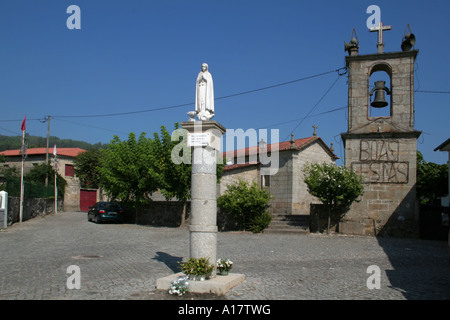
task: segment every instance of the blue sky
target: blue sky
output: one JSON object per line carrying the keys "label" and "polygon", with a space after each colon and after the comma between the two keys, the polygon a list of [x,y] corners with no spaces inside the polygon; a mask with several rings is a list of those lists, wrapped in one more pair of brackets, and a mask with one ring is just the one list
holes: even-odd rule
{"label": "blue sky", "polygon": [[[416,90],[450,92],[448,24],[449,1],[391,1],[211,0],[207,1],[193,0],[108,0],[1,0],[0,5],[0,135],[21,135],[20,125],[23,117],[27,116],[27,134],[46,137],[47,124],[39,120],[51,116],[50,135],[62,138],[107,143],[116,135],[125,140],[129,132],[153,134],[163,125],[172,130],[174,123],[188,120],[186,112],[194,109],[195,81],[202,62],[208,63],[214,82],[216,99],[328,72],[345,66],[344,41],[349,41],[354,27],[360,42],[360,54],[376,53],[377,34],[368,31],[366,22],[370,15],[366,13],[367,6],[374,4],[381,8],[381,21],[393,29],[384,33],[385,52],[400,51],[401,41],[408,23],[417,39],[416,47],[419,51],[415,79]],[[296,138],[312,136],[314,124],[319,136],[328,144],[333,143],[337,155],[343,159],[343,146],[340,135],[347,130],[347,77],[332,73],[268,89],[216,100],[214,119],[229,129],[280,129],[280,140],[288,140],[292,131]],[[417,92],[415,96],[415,129],[423,132],[417,145],[427,161],[442,163],[447,161],[447,153],[432,151],[450,136],[449,123],[450,94]],[[81,30],[69,30],[66,25],[68,5],[79,5],[81,12]],[[190,104],[190,105],[154,111],[148,110]]]}

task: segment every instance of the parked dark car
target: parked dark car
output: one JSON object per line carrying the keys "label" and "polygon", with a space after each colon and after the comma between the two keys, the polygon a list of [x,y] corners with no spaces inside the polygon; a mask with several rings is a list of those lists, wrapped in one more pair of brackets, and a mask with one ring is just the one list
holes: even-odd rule
{"label": "parked dark car", "polygon": [[89,207],[89,212],[88,210],[87,217],[88,221],[94,221],[95,223],[99,223],[104,221],[119,222],[123,222],[125,219],[125,212],[123,208],[117,203],[113,202],[96,202],[93,207]]}

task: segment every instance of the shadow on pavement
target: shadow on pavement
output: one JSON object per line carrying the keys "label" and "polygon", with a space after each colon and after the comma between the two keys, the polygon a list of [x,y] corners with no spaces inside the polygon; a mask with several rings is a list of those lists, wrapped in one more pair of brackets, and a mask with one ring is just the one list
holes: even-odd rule
{"label": "shadow on pavement", "polygon": [[175,273],[181,272],[181,269],[179,264],[182,262],[183,257],[173,256],[164,252],[160,252],[158,251],[153,259],[164,263],[165,264]]}
{"label": "shadow on pavement", "polygon": [[406,299],[411,300],[446,300],[450,299],[450,267],[448,261],[447,244],[442,241],[435,241],[416,239],[377,237],[378,242],[388,256],[394,270],[385,270],[387,276],[390,283],[389,287],[401,292]]}

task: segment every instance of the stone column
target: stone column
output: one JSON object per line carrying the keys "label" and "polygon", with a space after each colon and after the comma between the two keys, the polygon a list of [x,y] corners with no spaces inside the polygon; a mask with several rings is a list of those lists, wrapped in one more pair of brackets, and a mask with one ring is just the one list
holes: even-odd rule
{"label": "stone column", "polygon": [[[180,124],[189,132],[188,143],[192,148],[191,204],[190,233],[190,257],[194,258],[209,257],[210,263],[215,264],[216,259],[217,237],[217,179],[216,174],[217,156],[220,149],[221,136],[225,133],[226,129],[215,121],[191,121]],[[217,273],[214,271],[213,276]]]}

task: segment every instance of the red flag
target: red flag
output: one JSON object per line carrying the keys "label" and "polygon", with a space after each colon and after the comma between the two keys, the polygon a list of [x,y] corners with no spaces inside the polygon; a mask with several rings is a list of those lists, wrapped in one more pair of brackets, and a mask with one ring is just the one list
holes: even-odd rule
{"label": "red flag", "polygon": [[25,126],[26,118],[26,114],[25,116],[21,126],[21,130],[24,131],[25,131]]}

